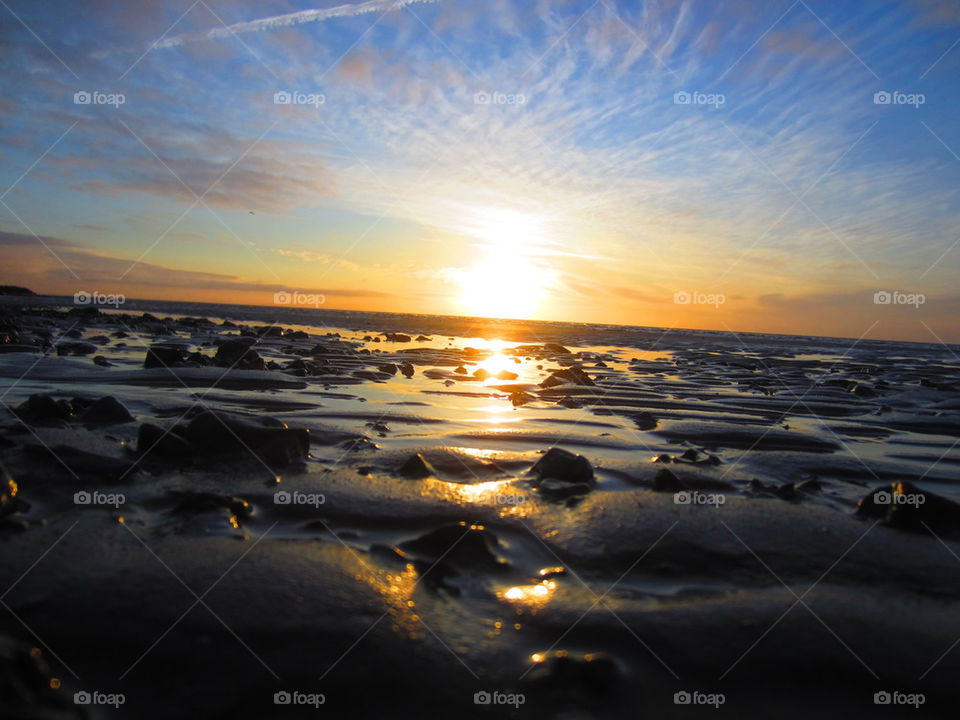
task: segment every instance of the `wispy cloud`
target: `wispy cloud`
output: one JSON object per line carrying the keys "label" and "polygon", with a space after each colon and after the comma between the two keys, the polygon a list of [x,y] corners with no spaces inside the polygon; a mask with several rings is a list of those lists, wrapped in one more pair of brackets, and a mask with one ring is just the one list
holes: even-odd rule
{"label": "wispy cloud", "polygon": [[285,14],[236,23],[223,27],[214,28],[204,33],[186,33],[163,39],[154,45],[154,49],[170,48],[201,40],[228,38],[235,34],[250,33],[290,27],[344,17],[352,17],[377,12],[388,12],[398,10],[415,3],[434,2],[439,0],[366,0],[365,2],[344,4],[328,8],[303,10]]}

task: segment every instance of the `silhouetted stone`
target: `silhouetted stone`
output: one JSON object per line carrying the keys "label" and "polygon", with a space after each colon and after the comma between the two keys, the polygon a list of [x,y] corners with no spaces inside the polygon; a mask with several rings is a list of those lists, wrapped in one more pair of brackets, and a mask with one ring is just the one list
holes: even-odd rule
{"label": "silhouetted stone", "polygon": [[243,460],[252,453],[267,463],[290,464],[302,462],[307,458],[309,450],[309,431],[305,429],[292,429],[281,423],[277,426],[258,425],[254,420],[212,411],[203,411],[195,416],[182,431],[182,435],[197,448],[205,452],[232,454]]}
{"label": "silhouetted stone", "polygon": [[653,490],[659,492],[678,492],[687,488],[671,470],[665,468],[661,468],[655,475],[652,487]]}
{"label": "silhouetted stone", "polygon": [[645,411],[631,417],[638,429],[645,431],[652,430],[656,428],[658,424],[658,420],[650,413]]}
{"label": "silhouetted stone", "polygon": [[251,343],[243,339],[238,338],[225,341],[219,345],[214,360],[215,364],[222,367],[244,370],[263,370],[265,366],[264,361],[254,349],[250,347]]}
{"label": "silhouetted stone", "polygon": [[163,344],[154,344],[148,348],[144,362],[144,368],[169,367],[174,367],[181,364],[185,355],[184,349],[181,345]]}
{"label": "silhouetted stone", "polygon": [[65,343],[58,343],[56,347],[58,356],[68,355],[83,356],[96,352],[97,348],[95,345],[85,342],[69,342]]}
{"label": "silhouetted stone", "polygon": [[138,429],[137,451],[141,456],[148,453],[150,456],[154,456],[177,460],[183,463],[191,461],[197,453],[190,442],[173,430],[167,431],[156,425],[145,423]]}
{"label": "silhouetted stone", "polygon": [[93,402],[80,414],[80,419],[85,423],[93,425],[112,425],[130,422],[134,419],[125,406],[116,398],[112,396],[105,396]]}
{"label": "silhouetted stone", "polygon": [[427,460],[419,453],[415,453],[409,457],[396,472],[401,476],[413,479],[422,479],[428,477],[435,476],[436,472]]}
{"label": "silhouetted stone", "polygon": [[572,384],[586,386],[591,386],[595,384],[592,380],[581,368],[575,366],[554,371],[550,376],[540,383],[541,387],[547,388],[567,384]]}
{"label": "silhouetted stone", "polygon": [[536,477],[536,484],[540,484],[547,479],[552,479],[567,483],[582,484],[592,488],[595,484],[593,469],[589,461],[581,455],[576,455],[563,449],[554,447],[548,450],[532,467],[529,472]]}
{"label": "silhouetted stone", "polygon": [[578,655],[565,650],[534,654],[534,668],[526,675],[526,682],[537,687],[595,698],[609,699],[610,693],[614,692],[622,680],[622,673],[615,661],[608,656],[594,653]]}
{"label": "silhouetted stone", "polygon": [[939,535],[960,536],[960,504],[904,481],[892,483],[889,487],[882,487],[872,490],[858,502],[857,516],[880,519],[887,526],[903,530],[925,534],[933,532]]}
{"label": "silhouetted stone", "polygon": [[59,426],[70,419],[73,412],[70,403],[64,400],[55,400],[51,395],[32,395],[14,409],[14,414],[27,425],[42,426]]}
{"label": "silhouetted stone", "polygon": [[469,525],[463,521],[442,526],[417,539],[399,544],[401,549],[434,560],[442,558],[454,565],[492,569],[504,569],[508,565],[495,554],[500,544],[495,534],[479,525]]}

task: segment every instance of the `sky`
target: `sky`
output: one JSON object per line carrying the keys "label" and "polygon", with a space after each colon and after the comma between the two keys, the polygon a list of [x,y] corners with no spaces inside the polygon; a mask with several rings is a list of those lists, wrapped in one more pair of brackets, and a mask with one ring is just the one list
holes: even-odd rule
{"label": "sky", "polygon": [[262,0],[0,1],[0,281],[48,294],[102,293],[141,298],[500,317],[959,343],[960,321],[960,5],[950,0],[793,1],[617,0]]}

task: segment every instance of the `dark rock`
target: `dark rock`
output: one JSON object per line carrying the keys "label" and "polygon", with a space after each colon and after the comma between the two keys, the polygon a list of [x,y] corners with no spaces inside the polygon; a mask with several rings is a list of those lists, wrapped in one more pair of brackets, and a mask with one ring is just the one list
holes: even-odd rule
{"label": "dark rock", "polygon": [[64,400],[55,400],[51,395],[32,395],[13,410],[14,414],[23,421],[26,425],[51,427],[62,426],[63,422],[71,419],[73,412],[71,404]]}
{"label": "dark rock", "polygon": [[880,519],[888,527],[919,533],[927,534],[931,532],[956,538],[960,535],[960,504],[931,492],[922,490],[908,481],[891,483],[889,487],[881,487],[873,490],[858,502],[857,516]]}
{"label": "dark rock", "polygon": [[397,365],[390,363],[386,363],[378,366],[378,370],[383,373],[386,373],[392,376],[396,375],[398,371]]}
{"label": "dark rock", "polygon": [[662,467],[655,475],[652,487],[653,490],[659,492],[678,492],[687,489],[686,485],[670,470]]}
{"label": "dark rock", "polygon": [[112,425],[130,422],[134,419],[125,406],[116,398],[112,396],[105,396],[95,401],[80,415],[80,419],[85,423],[93,425]]}
{"label": "dark rock", "polygon": [[141,457],[147,454],[180,461],[182,463],[186,463],[192,460],[196,452],[190,442],[173,430],[167,431],[156,425],[145,423],[138,429],[137,452]]}
{"label": "dark rock", "polygon": [[276,325],[272,325],[268,326],[259,326],[254,329],[259,336],[263,337],[282,338],[284,334],[283,328]]}
{"label": "dark rock", "polygon": [[543,345],[543,350],[548,353],[557,354],[571,354],[571,351],[565,347],[561,345],[553,343],[547,343]]}
{"label": "dark rock", "polygon": [[148,348],[144,362],[144,368],[169,367],[174,367],[182,364],[185,354],[184,349],[181,345],[165,344],[153,344]]}
{"label": "dark rock", "polygon": [[616,690],[622,679],[622,673],[615,661],[606,655],[598,654],[586,654],[580,655],[563,650],[534,654],[535,667],[527,674],[526,680],[529,684],[562,693],[574,693],[578,695],[606,699]]}
{"label": "dark rock", "polygon": [[401,543],[399,547],[404,551],[435,561],[441,558],[455,565],[495,570],[508,568],[506,563],[495,554],[500,544],[495,534],[480,525],[469,525],[463,521],[444,525],[414,540]]}
{"label": "dark rock", "polygon": [[540,383],[541,387],[547,388],[561,385],[570,384],[585,386],[594,386],[593,380],[578,366],[575,366],[554,371],[550,376]]}
{"label": "dark rock", "polygon": [[96,352],[97,348],[95,345],[85,342],[69,342],[67,343],[58,343],[56,346],[58,356],[70,355],[79,356],[84,356]]}
{"label": "dark rock", "polygon": [[431,338],[423,335],[421,334],[415,338],[415,341],[420,342],[427,342],[431,341]]}
{"label": "dark rock", "polygon": [[514,407],[522,406],[536,399],[531,395],[522,390],[516,390],[511,393],[509,397],[511,402]]}
{"label": "dark rock", "polygon": [[258,425],[255,420],[220,412],[206,410],[197,414],[180,433],[198,449],[208,453],[231,454],[244,458],[251,453],[265,463],[290,464],[303,462],[309,454],[309,430],[289,428],[281,422],[276,426],[269,426],[262,422]]}
{"label": "dark rock", "polygon": [[407,362],[399,365],[400,372],[406,377],[409,378],[413,376],[415,371],[414,367],[411,363]]}
{"label": "dark rock", "polygon": [[412,339],[411,336],[401,333],[388,333],[383,334],[384,338],[389,342],[411,342]]}
{"label": "dark rock", "polygon": [[437,475],[436,471],[424,457],[419,453],[410,456],[396,472],[401,476],[413,479],[421,479]]}
{"label": "dark rock", "polygon": [[110,367],[114,365],[104,356],[99,354],[93,358],[94,365],[95,364],[102,367]]}
{"label": "dark rock", "polygon": [[650,413],[645,411],[631,417],[637,428],[643,431],[653,430],[658,426],[658,420]]}
{"label": "dark rock", "polygon": [[564,483],[581,484],[591,487],[595,486],[595,481],[593,469],[589,461],[581,455],[576,455],[563,449],[554,447],[549,449],[532,467],[529,471],[536,479],[535,486],[550,478]]}
{"label": "dark rock", "polygon": [[217,366],[243,370],[265,370],[265,364],[263,360],[247,340],[237,338],[226,341],[219,345],[214,361]]}
{"label": "dark rock", "polygon": [[355,452],[367,450],[378,450],[379,446],[375,442],[364,436],[352,438],[346,440],[340,444],[340,446],[352,452]]}

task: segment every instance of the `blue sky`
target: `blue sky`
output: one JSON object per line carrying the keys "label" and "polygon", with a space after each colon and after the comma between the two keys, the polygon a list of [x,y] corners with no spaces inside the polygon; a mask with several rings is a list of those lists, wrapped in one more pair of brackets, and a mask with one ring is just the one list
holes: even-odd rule
{"label": "blue sky", "polygon": [[[959,247],[960,139],[960,6],[952,2],[666,2],[426,1],[42,3],[5,0],[0,9],[3,72],[0,76],[0,194],[0,239],[1,279],[67,295],[81,288],[133,296],[268,303],[278,287],[324,292],[329,307],[500,315],[668,326],[960,341]],[[74,103],[79,91],[124,95],[122,106]],[[924,304],[875,304],[877,291],[923,294]],[[275,92],[322,96],[322,103],[277,105]],[[723,297],[723,303],[677,303],[677,293]],[[893,103],[876,104],[877,92],[891,93]]]}

